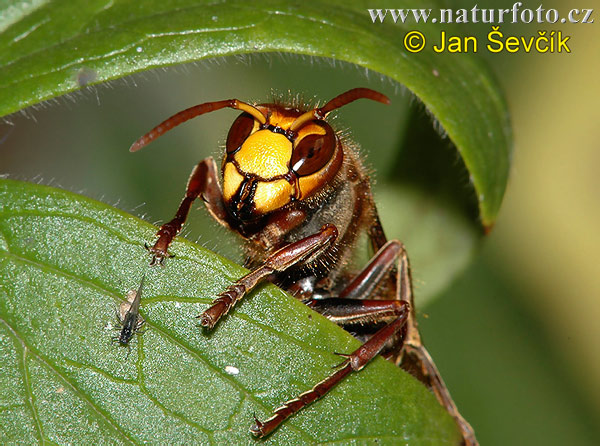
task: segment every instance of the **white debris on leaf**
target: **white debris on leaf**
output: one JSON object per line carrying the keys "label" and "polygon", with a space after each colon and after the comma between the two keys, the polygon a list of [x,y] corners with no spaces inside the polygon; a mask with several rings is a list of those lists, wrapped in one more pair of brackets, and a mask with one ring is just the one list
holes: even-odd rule
{"label": "white debris on leaf", "polygon": [[225,367],[225,372],[231,375],[238,375],[240,371],[239,370],[237,367],[231,366],[229,365]]}

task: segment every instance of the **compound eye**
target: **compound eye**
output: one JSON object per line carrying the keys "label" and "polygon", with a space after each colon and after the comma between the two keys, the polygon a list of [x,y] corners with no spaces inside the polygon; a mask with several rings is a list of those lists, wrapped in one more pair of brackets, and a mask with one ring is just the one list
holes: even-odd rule
{"label": "compound eye", "polygon": [[331,159],[335,151],[336,143],[335,133],[328,125],[325,134],[312,134],[305,137],[299,141],[293,151],[291,162],[292,170],[300,176],[308,176],[322,169]]}
{"label": "compound eye", "polygon": [[233,123],[228,134],[226,144],[226,150],[228,154],[232,154],[238,150],[246,139],[249,137],[254,127],[255,121],[251,115],[247,113],[242,113]]}

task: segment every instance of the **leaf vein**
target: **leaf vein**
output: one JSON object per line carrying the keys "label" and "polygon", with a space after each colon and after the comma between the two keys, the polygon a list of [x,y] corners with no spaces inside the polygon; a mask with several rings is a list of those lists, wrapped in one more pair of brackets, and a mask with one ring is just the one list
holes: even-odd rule
{"label": "leaf vein", "polygon": [[34,402],[35,398],[31,385],[29,373],[29,368],[27,362],[27,354],[28,350],[26,345],[20,340],[23,351],[20,360],[20,366],[19,368],[22,372],[24,386],[26,390],[27,398],[26,397],[27,405],[30,410],[35,423],[37,433],[41,443],[45,443],[43,430],[37,409]]}
{"label": "leaf vein", "polygon": [[[239,382],[232,378],[232,377],[200,355],[200,353],[196,351],[187,344],[173,336],[161,327],[154,325],[153,327],[156,331],[158,333],[174,344],[180,347],[197,360],[202,363],[208,368],[213,371],[215,375],[219,375],[223,381],[229,382],[231,386],[235,388],[247,398],[252,401],[253,401],[260,407],[267,411],[271,408],[261,401]],[[288,424],[290,429],[295,431],[305,438],[305,440],[314,441],[314,439],[304,430],[290,423]]]}
{"label": "leaf vein", "polygon": [[144,378],[142,363],[145,356],[143,352],[144,346],[143,340],[140,337],[138,344],[138,355],[139,359],[136,366],[137,367],[138,375],[137,383],[141,392],[161,410],[166,415],[178,419],[185,424],[190,426],[207,435],[212,439],[213,432],[212,432],[193,421],[186,418],[181,414],[173,410],[169,409],[154,396],[150,392],[146,386]]}
{"label": "leaf vein", "polygon": [[4,319],[0,318],[0,323],[4,324],[12,334],[12,336],[22,344],[23,348],[28,350],[30,355],[38,361],[42,365],[51,371],[67,385],[91,408],[99,415],[101,419],[117,433],[132,444],[136,444],[136,442],[123,431],[119,425],[118,425],[102,410],[80,389],[72,382],[58,369],[53,366],[44,358],[39,354],[33,351],[19,335],[13,327]]}
{"label": "leaf vein", "polygon": [[[148,326],[151,327],[161,334],[174,344],[179,346],[185,350],[192,356],[204,364],[216,374],[228,382],[235,388],[265,410],[268,411],[268,407],[252,394],[242,385],[227,374],[204,358],[197,352],[180,340],[170,334],[160,326],[152,323],[151,321],[147,321]],[[39,268],[42,266],[56,273],[101,290],[113,295],[114,299],[120,299],[117,295],[111,291],[89,280],[75,276],[68,272],[62,270],[53,265],[46,264],[42,262],[27,259],[12,253],[4,254],[0,252],[0,256],[11,257],[22,262],[29,263]],[[313,438],[305,431],[289,423],[291,429],[296,431],[308,441],[313,441]],[[68,383],[73,387],[75,385]],[[98,412],[101,409],[97,408]]]}

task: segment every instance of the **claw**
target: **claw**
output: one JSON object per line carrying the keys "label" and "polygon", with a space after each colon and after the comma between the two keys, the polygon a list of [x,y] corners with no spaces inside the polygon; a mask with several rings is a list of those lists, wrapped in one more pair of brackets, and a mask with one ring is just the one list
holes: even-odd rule
{"label": "claw", "polygon": [[205,328],[209,329],[209,330],[213,328],[216,322],[214,321],[212,317],[205,312],[200,315],[196,316],[197,319],[200,319],[200,325]]}
{"label": "claw", "polygon": [[159,265],[163,268],[165,266],[164,262],[165,258],[172,258],[176,256],[160,249],[156,248],[155,244],[152,248],[146,243],[144,243],[144,247],[151,255],[152,253],[152,258],[149,264],[151,266]]}
{"label": "claw", "polygon": [[253,415],[255,423],[255,424],[250,427],[250,432],[255,436],[260,438],[264,436],[263,428],[264,424],[259,420],[258,419],[254,413]]}

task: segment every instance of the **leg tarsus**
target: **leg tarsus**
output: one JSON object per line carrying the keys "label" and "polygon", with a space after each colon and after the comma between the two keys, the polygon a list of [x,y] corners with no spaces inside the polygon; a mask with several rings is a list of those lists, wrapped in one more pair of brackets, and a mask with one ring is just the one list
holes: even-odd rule
{"label": "leg tarsus", "polygon": [[147,244],[145,244],[146,249],[153,255],[149,266],[152,266],[159,264],[164,267],[164,260],[167,258],[173,258],[174,256],[167,251],[172,241],[182,228],[194,198],[190,197],[185,197],[178,210],[176,217],[170,221],[162,225],[157,233],[158,239],[152,247],[147,247]]}
{"label": "leg tarsus", "polygon": [[155,247],[151,247],[146,243],[144,243],[144,247],[152,256],[149,266],[154,266],[159,265],[162,267],[166,266],[164,262],[165,258],[174,258],[176,254],[171,254],[167,252],[158,251]]}
{"label": "leg tarsus", "polygon": [[221,317],[227,314],[234,304],[243,297],[246,291],[246,286],[237,282],[228,286],[225,291],[218,296],[212,303],[210,308],[203,312],[201,315],[197,316],[200,320],[200,324],[207,329],[212,329]]}
{"label": "leg tarsus", "polygon": [[375,357],[381,352],[388,340],[401,331],[408,317],[408,304],[402,306],[403,311],[394,321],[378,330],[370,339],[349,355],[337,353],[336,354],[347,358],[338,366],[338,370],[312,388],[312,389],[285,403],[279,408],[274,411],[274,415],[263,423],[255,419],[255,423],[250,429],[251,433],[261,438],[268,435],[278,427],[286,419],[323,396],[351,372],[361,370]]}
{"label": "leg tarsus", "polygon": [[208,209],[222,224],[227,224],[224,220],[226,217],[220,188],[218,184],[215,161],[210,157],[198,163],[193,169],[188,181],[186,188],[186,193],[177,210],[175,217],[168,222],[162,225],[157,233],[158,239],[151,248],[146,245],[146,249],[152,254],[151,266],[164,264],[164,259],[173,257],[173,255],[169,254],[168,249],[172,241],[181,230],[186,220],[193,203],[198,197],[202,197],[205,202]]}
{"label": "leg tarsus", "polygon": [[259,421],[255,416],[255,424],[250,427],[250,432],[254,435],[260,438],[267,436],[271,433],[288,418],[299,411],[304,407],[312,403],[322,397],[353,370],[348,361],[344,366],[324,380],[320,382],[310,390],[301,394],[296,398],[288,401],[274,411],[274,415],[263,422]]}
{"label": "leg tarsus", "polygon": [[462,433],[464,442],[464,446],[479,446],[472,427],[460,413],[451,396],[436,366],[428,352],[422,344],[414,344],[407,342],[404,346],[402,355],[400,359],[400,366],[406,371],[425,384],[435,395],[440,403],[455,420]]}

